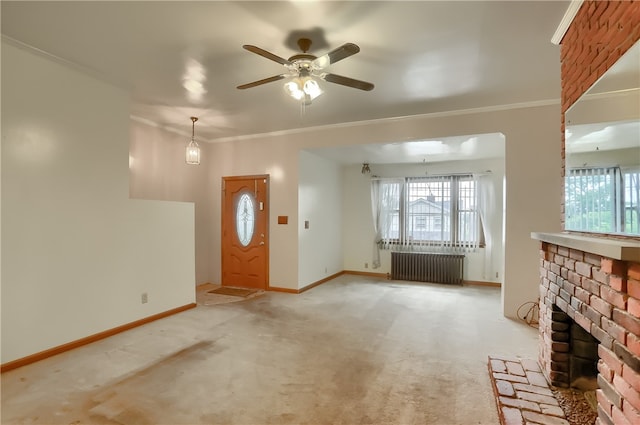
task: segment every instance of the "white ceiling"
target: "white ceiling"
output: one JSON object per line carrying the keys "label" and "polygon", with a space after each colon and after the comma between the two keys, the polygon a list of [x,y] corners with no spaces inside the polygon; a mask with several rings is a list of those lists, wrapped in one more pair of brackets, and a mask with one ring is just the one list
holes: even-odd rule
{"label": "white ceiling", "polygon": [[381,144],[357,145],[343,146],[337,148],[331,147],[313,149],[313,153],[342,164],[356,164],[365,162],[372,164],[385,164],[418,163],[422,162],[429,163],[451,161],[498,158],[504,157],[504,136],[499,133],[477,135],[448,137],[436,140],[422,140],[398,142]]}
{"label": "white ceiling", "polygon": [[[640,120],[627,120],[629,121],[606,122],[602,122],[578,125],[574,125],[567,129],[565,143],[566,154],[635,148],[640,148]],[[640,157],[636,161],[640,163]]]}
{"label": "white ceiling", "polygon": [[[223,2],[219,1],[63,2],[1,1],[2,35],[36,48],[130,90],[132,115],[190,135],[192,114],[200,118],[195,128],[200,141],[228,141],[258,134],[395,117],[558,99],[560,94],[559,47],[549,42],[568,5],[569,1],[353,1]],[[361,52],[328,67],[329,72],[375,83],[375,90],[368,92],[323,82],[325,93],[302,113],[300,105],[285,95],[282,80],[246,90],[235,89],[238,85],[282,73],[284,66],[242,49],[242,44],[252,44],[285,58],[297,53],[295,41],[300,35],[310,35],[314,43],[310,52],[318,56],[349,41],[360,46]],[[200,81],[206,93],[198,99],[182,86],[188,75]]]}

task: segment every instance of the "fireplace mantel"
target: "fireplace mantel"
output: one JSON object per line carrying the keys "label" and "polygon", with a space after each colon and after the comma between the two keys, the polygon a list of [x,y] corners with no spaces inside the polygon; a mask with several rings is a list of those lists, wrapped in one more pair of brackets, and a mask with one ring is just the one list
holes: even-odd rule
{"label": "fireplace mantel", "polygon": [[625,240],[601,237],[593,237],[568,233],[553,233],[531,232],[531,238],[556,245],[591,253],[617,260],[636,262],[640,262],[640,241]]}

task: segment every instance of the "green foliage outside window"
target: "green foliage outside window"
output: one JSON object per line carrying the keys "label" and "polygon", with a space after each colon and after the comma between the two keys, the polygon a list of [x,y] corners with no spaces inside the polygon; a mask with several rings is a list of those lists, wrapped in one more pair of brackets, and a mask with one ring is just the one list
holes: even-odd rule
{"label": "green foliage outside window", "polygon": [[605,168],[583,168],[570,170],[565,180],[565,228],[569,230],[602,233],[640,234],[640,207],[638,194],[640,190],[640,172],[624,172],[618,167],[609,167]]}

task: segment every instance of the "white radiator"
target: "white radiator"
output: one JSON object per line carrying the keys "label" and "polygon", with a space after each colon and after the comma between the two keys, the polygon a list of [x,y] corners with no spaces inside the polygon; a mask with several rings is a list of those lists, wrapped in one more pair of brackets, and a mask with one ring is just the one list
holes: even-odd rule
{"label": "white radiator", "polygon": [[391,279],[439,283],[462,284],[464,255],[462,254],[438,253],[391,252]]}

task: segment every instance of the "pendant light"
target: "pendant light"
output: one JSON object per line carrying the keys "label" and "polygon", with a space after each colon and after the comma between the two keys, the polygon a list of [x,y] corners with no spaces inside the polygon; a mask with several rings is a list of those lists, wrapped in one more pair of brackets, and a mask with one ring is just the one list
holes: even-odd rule
{"label": "pendant light", "polygon": [[195,139],[195,122],[199,119],[196,117],[191,117],[192,123],[192,137],[189,143],[186,148],[185,156],[185,160],[187,164],[192,165],[200,165],[200,149]]}

